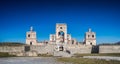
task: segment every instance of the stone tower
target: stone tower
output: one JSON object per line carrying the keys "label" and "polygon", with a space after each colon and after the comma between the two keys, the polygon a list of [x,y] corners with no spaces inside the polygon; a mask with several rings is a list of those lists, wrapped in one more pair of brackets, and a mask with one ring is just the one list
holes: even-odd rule
{"label": "stone tower", "polygon": [[87,33],[86,31],[85,38],[85,42],[83,42],[87,45],[96,45],[96,35],[94,31],[93,33],[89,27],[89,29]]}
{"label": "stone tower", "polygon": [[57,23],[56,26],[56,43],[67,43],[67,25],[64,23]]}
{"label": "stone tower", "polygon": [[26,34],[26,44],[31,45],[36,45],[37,43],[36,37],[36,33],[37,32],[33,31],[33,27],[30,27],[30,32],[29,30]]}

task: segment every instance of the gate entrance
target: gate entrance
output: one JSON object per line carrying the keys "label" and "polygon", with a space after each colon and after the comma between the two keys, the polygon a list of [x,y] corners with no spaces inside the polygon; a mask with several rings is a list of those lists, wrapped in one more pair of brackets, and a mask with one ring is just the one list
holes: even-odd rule
{"label": "gate entrance", "polygon": [[64,50],[63,46],[60,46],[59,49],[59,51],[64,51]]}
{"label": "gate entrance", "polygon": [[30,51],[30,46],[25,46],[24,49],[25,53],[26,52]]}

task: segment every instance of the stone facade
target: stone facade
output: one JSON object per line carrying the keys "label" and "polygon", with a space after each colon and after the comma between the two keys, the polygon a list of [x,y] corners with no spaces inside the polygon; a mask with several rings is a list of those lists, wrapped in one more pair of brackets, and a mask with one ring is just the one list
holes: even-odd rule
{"label": "stone facade", "polygon": [[37,45],[36,33],[37,32],[33,31],[33,27],[31,27],[29,32],[26,33],[26,44],[31,45]]}
{"label": "stone facade", "polygon": [[[25,46],[27,45],[19,46],[0,46],[0,52],[8,52],[10,54],[20,56],[38,56],[38,54],[50,54],[56,56],[66,56],[64,57],[69,56],[70,56],[77,53],[80,54],[90,54],[92,51],[92,46],[86,45],[80,45],[82,44],[74,45],[68,45],[66,46],[66,50],[70,51],[68,52],[70,53],[66,53],[66,51],[55,51],[55,46],[57,45],[53,44],[48,44],[46,45],[33,45],[27,46],[29,45]],[[98,46],[98,49],[95,49],[99,51],[98,53],[120,53],[120,45],[102,45]]]}
{"label": "stone facade", "polygon": [[[85,41],[83,44],[78,43],[76,39],[71,37],[71,34],[68,34],[67,31],[67,24],[63,23],[57,23],[56,26],[55,34],[50,34],[49,40],[48,43],[43,43],[45,42],[39,43],[37,42],[36,37],[36,32],[32,30],[34,29],[31,27],[29,32],[27,32],[26,37],[26,44],[28,45],[32,45],[34,46],[30,46],[31,50],[37,51],[37,53],[43,54],[48,53],[53,54],[57,56],[57,55],[61,55],[61,53],[64,53],[65,55],[72,56],[67,54],[69,53],[65,53],[66,51],[70,51],[68,52],[72,54],[77,53],[91,53],[92,47],[92,45],[96,45],[96,36],[94,32],[93,31],[92,33],[90,28],[88,32],[86,32]],[[65,52],[62,52],[63,51]],[[59,54],[56,54],[57,53]]]}
{"label": "stone facade", "polygon": [[87,33],[86,31],[85,37],[85,41],[84,44],[89,45],[96,45],[96,36],[95,32],[92,32],[90,28]]}
{"label": "stone facade", "polygon": [[67,34],[67,25],[64,23],[57,23],[56,26],[56,33],[54,34],[50,34],[50,42],[53,43],[59,44],[60,43],[66,43],[66,44],[71,42],[71,35]]}
{"label": "stone facade", "polygon": [[[51,44],[55,44],[60,45],[58,44],[62,45],[61,44],[63,45],[64,44],[68,45],[66,44],[77,44],[78,43],[76,39],[71,37],[71,35],[67,33],[67,24],[63,23],[57,23],[56,25],[56,29],[55,34],[50,34],[49,40],[48,43]],[[26,34],[26,44],[31,45],[45,45],[43,43],[39,43],[37,42],[36,33],[37,32],[33,31],[33,26],[32,28],[31,26],[30,31],[29,30]],[[88,45],[96,45],[96,36],[95,32],[92,32],[90,28],[88,32],[86,32],[85,37],[85,39],[83,40],[85,40],[83,44]]]}
{"label": "stone facade", "polygon": [[99,53],[120,53],[120,45],[100,45],[99,48]]}
{"label": "stone facade", "polygon": [[95,32],[92,32],[91,29],[87,30],[89,31],[85,33],[85,36],[84,43],[81,43],[83,44],[78,43],[76,39],[71,37],[71,35],[67,33],[67,24],[63,23],[57,23],[56,26],[56,30],[55,34],[50,34],[50,39],[49,41],[45,41],[40,43],[37,42],[36,33],[33,29],[33,27],[30,28],[30,32],[29,30],[26,34],[26,45],[20,46],[0,46],[0,52],[8,52],[10,54],[20,56],[38,56],[38,54],[51,54],[55,56],[71,57],[72,55],[77,53],[80,54],[86,54],[95,52],[96,54],[96,52],[99,53],[120,53],[120,45],[112,45],[106,46],[108,45],[102,46],[96,46],[96,36]]}
{"label": "stone facade", "polygon": [[[37,56],[39,54],[51,54],[55,56],[61,56],[68,57],[72,55],[70,54],[81,53],[91,53],[92,48],[91,44],[89,44],[92,42],[92,45],[96,45],[96,37],[94,32],[91,32],[89,29],[89,32],[86,32],[85,44],[82,44],[78,43],[76,39],[71,37],[71,35],[67,33],[67,24],[63,23],[57,23],[56,26],[55,34],[50,34],[50,40],[48,41],[43,42],[39,43],[38,42],[36,36],[37,35],[35,31],[34,32],[33,27],[30,27],[30,31],[26,32],[26,45],[17,47],[16,46],[10,47],[11,46],[6,46],[0,47],[0,52],[9,52],[7,53],[19,56]],[[90,35],[90,37],[94,35],[94,38],[89,38],[86,36]],[[89,42],[90,40],[90,43]]]}

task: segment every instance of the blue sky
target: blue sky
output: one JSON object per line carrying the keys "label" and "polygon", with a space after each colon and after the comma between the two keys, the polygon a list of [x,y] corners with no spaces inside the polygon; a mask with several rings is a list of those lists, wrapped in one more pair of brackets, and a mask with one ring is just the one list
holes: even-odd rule
{"label": "blue sky", "polygon": [[35,31],[37,32],[37,38],[39,41],[48,40],[49,40],[49,34],[54,34],[55,32],[55,27],[56,23],[66,23],[68,26],[68,33],[71,34],[73,38],[75,38],[79,41],[83,41],[85,32],[88,31],[88,28],[92,28],[93,31],[96,32],[97,38],[97,43],[111,43],[115,42],[120,41],[120,1],[118,0],[0,0],[0,42],[23,42],[24,44],[26,36],[26,32],[29,30],[30,26],[33,26]]}

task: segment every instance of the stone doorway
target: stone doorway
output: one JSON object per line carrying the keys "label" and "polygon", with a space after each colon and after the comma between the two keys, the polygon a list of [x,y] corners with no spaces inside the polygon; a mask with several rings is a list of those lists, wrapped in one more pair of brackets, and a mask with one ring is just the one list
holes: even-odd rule
{"label": "stone doorway", "polygon": [[59,49],[59,51],[64,51],[64,47],[62,46],[60,46]]}
{"label": "stone doorway", "polygon": [[32,42],[30,42],[30,45],[32,45]]}
{"label": "stone doorway", "polygon": [[58,44],[56,47],[56,51],[64,51],[64,49],[63,45]]}

